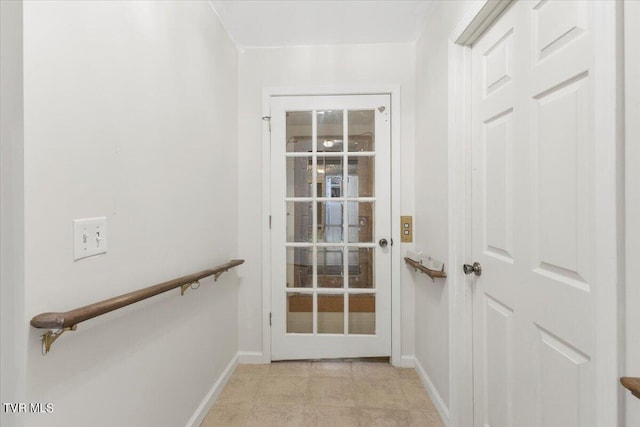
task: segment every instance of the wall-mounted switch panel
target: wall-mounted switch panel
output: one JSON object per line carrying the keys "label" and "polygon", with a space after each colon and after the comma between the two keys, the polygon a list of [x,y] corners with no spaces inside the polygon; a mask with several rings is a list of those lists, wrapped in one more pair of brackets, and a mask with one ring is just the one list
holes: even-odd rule
{"label": "wall-mounted switch panel", "polygon": [[401,216],[401,242],[413,242],[413,221],[412,216]]}
{"label": "wall-mounted switch panel", "polygon": [[107,252],[107,234],[106,217],[98,217],[96,218],[79,219],[73,220],[74,236],[74,261]]}

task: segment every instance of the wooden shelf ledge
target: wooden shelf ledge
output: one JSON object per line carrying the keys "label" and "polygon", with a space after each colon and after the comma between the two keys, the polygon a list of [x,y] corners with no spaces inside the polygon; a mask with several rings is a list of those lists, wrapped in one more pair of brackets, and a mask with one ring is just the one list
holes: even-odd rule
{"label": "wooden shelf ledge", "polygon": [[621,384],[626,388],[636,397],[640,399],[640,378],[634,377],[622,377],[620,380]]}
{"label": "wooden shelf ledge", "polygon": [[410,258],[404,257],[405,262],[410,266],[414,268],[414,270],[419,271],[427,275],[435,282],[435,278],[446,278],[447,274],[444,271],[444,264],[441,271],[435,270],[430,269],[418,262]]}

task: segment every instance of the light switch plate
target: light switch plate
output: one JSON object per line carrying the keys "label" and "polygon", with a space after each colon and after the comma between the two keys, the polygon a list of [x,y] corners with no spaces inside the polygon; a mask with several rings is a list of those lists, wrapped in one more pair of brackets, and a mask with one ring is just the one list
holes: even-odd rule
{"label": "light switch plate", "polygon": [[413,242],[413,221],[412,216],[401,216],[401,242],[406,242],[408,243]]}
{"label": "light switch plate", "polygon": [[107,253],[107,230],[106,217],[97,217],[95,218],[77,219],[73,220],[74,236],[74,260],[78,260],[96,255]]}

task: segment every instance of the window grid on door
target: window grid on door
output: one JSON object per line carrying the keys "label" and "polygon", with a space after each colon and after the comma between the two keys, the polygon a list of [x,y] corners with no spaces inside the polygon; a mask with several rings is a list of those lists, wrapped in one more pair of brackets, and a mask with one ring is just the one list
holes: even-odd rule
{"label": "window grid on door", "polygon": [[[291,284],[288,277],[285,292],[288,307],[292,297],[297,296],[307,304],[311,302],[312,326],[305,320],[307,326],[290,333],[355,335],[360,334],[375,335],[376,327],[374,322],[373,332],[359,326],[357,318],[352,322],[349,316],[358,308],[373,303],[375,316],[375,296],[376,292],[374,270],[375,249],[374,236],[375,221],[373,214],[376,198],[374,192],[360,196],[360,189],[352,187],[359,185],[359,180],[350,174],[350,160],[367,164],[367,170],[373,171],[375,155],[375,146],[372,139],[361,151],[350,150],[349,115],[360,111],[338,110],[311,110],[311,151],[285,150],[288,184],[291,178],[300,179],[297,175],[290,178],[289,173],[297,173],[289,165],[301,161],[311,166],[310,189],[299,190],[296,185],[286,191],[287,216],[307,212],[306,224],[311,223],[311,233],[298,230],[290,230],[291,220],[287,220],[287,232],[286,249],[287,259],[291,259],[290,251],[294,252],[293,258],[311,258],[312,280],[310,284],[293,278]],[[318,115],[339,112],[342,116],[342,147],[339,151],[336,147],[338,140],[318,141]],[[352,286],[350,280],[352,264],[360,269],[359,263],[352,263],[351,258],[360,260],[361,254],[370,261],[371,277],[370,287]],[[335,304],[343,311],[342,332],[335,326],[319,325],[319,315],[320,301],[325,308]],[[359,217],[353,225],[350,220],[350,209],[357,213],[360,205],[369,208],[371,225],[368,241],[361,243],[359,234],[360,226]],[[327,273],[335,273],[337,270],[331,261],[340,260],[340,270],[339,287],[327,281]],[[339,212],[341,231],[332,223],[326,224],[331,210]],[[328,176],[328,167],[331,163],[341,165],[341,174]],[[323,237],[318,236],[320,207],[325,221],[322,225]],[[323,286],[319,286],[320,267],[318,260],[322,259]],[[322,195],[317,192],[319,188],[325,189]],[[342,296],[342,301],[330,298]],[[359,232],[356,237],[351,230]],[[371,297],[363,303],[365,296]],[[369,188],[375,188],[372,181]],[[307,112],[287,112],[302,114]],[[331,212],[335,217],[337,212]],[[321,175],[324,182],[320,182]]]}

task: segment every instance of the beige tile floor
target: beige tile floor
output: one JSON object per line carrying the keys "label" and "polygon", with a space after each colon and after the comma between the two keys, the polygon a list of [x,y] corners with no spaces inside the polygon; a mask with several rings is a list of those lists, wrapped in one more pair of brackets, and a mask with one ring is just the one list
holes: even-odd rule
{"label": "beige tile floor", "polygon": [[341,361],[337,362],[275,362],[270,365],[239,365],[213,407],[202,423],[200,427],[320,427],[324,426],[331,427],[445,427],[414,369],[402,369],[380,362]]}

